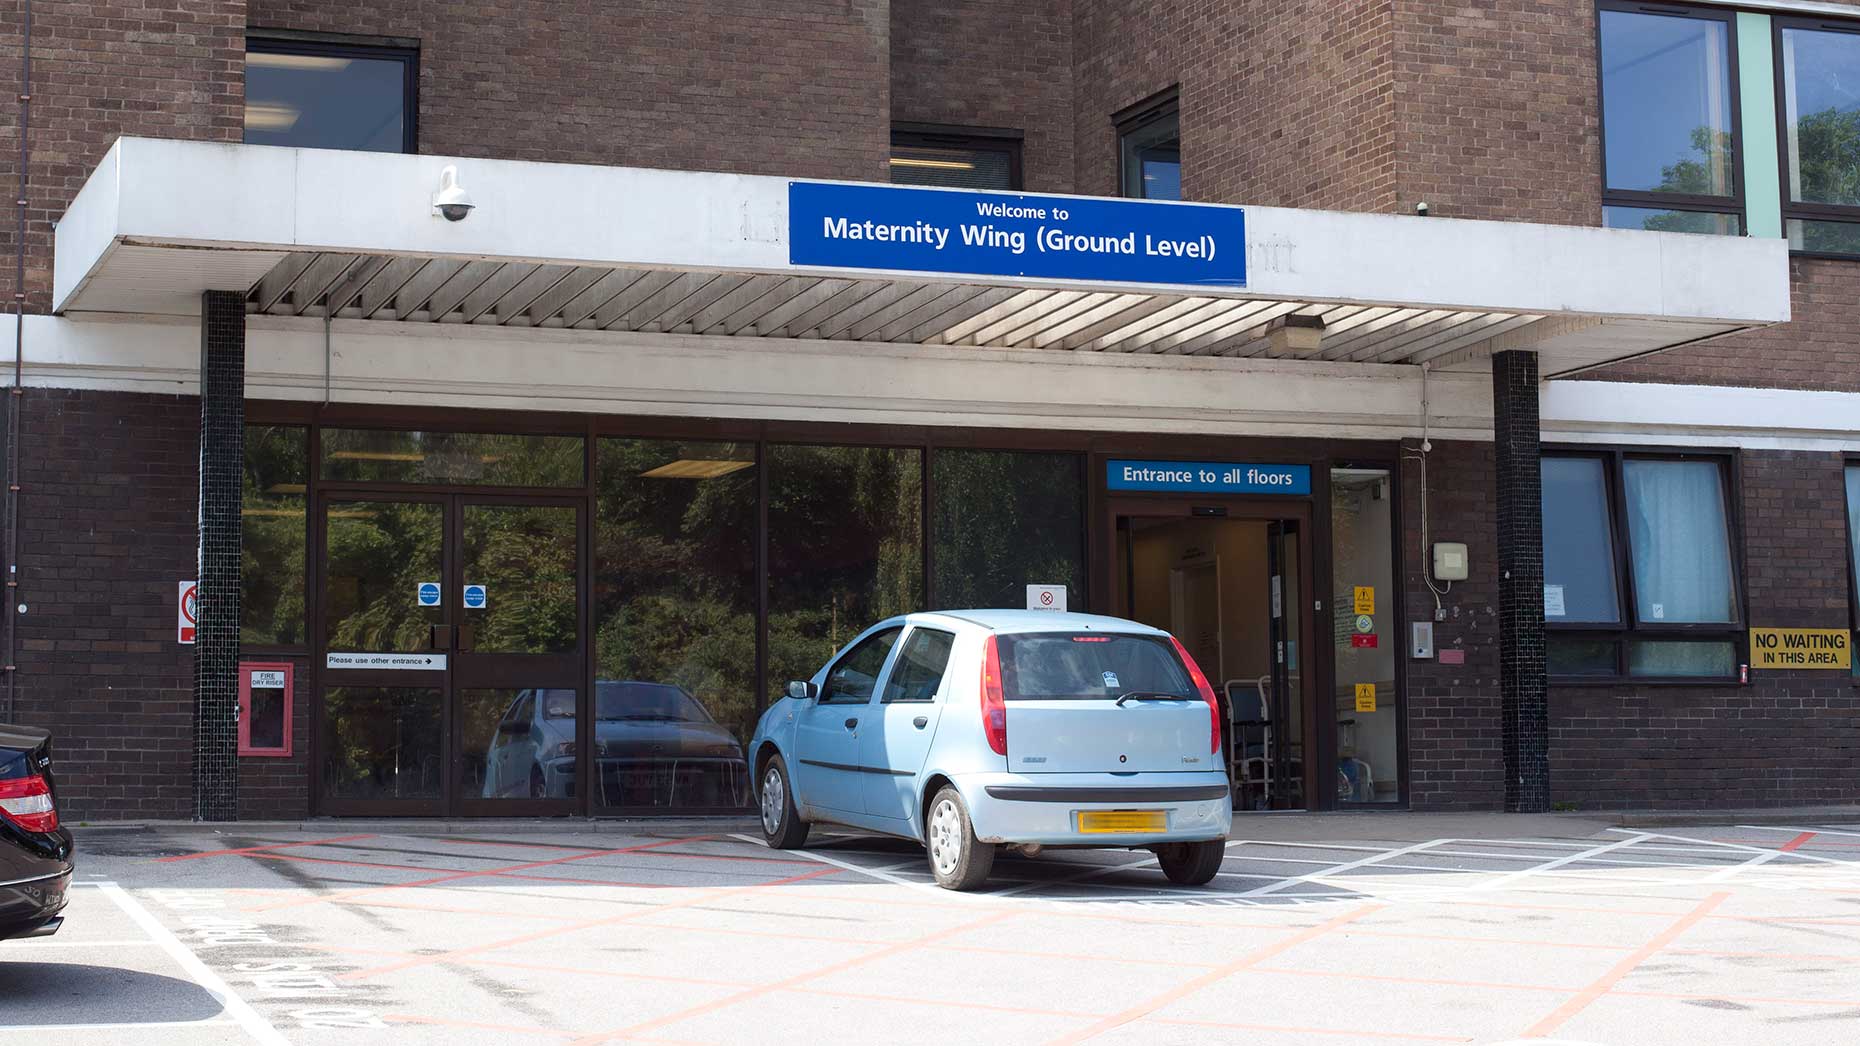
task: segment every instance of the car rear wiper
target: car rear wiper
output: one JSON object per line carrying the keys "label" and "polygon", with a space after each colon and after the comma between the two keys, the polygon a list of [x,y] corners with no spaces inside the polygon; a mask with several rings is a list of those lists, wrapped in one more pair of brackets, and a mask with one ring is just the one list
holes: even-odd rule
{"label": "car rear wiper", "polygon": [[1120,694],[1116,700],[1116,704],[1121,707],[1126,700],[1148,700],[1187,701],[1191,699],[1186,695],[1165,692],[1143,691],[1132,690]]}

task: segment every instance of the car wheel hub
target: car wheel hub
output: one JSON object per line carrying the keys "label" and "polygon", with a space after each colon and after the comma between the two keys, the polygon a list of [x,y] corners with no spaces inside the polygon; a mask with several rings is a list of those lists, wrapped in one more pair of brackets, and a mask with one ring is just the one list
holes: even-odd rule
{"label": "car wheel hub", "polygon": [[774,835],[779,830],[785,803],[785,789],[780,772],[771,767],[765,776],[762,789],[761,814],[763,825],[767,834]]}
{"label": "car wheel hub", "polygon": [[933,863],[938,872],[945,875],[953,873],[956,867],[961,845],[961,819],[953,801],[945,800],[937,805],[933,813],[930,829],[930,850]]}

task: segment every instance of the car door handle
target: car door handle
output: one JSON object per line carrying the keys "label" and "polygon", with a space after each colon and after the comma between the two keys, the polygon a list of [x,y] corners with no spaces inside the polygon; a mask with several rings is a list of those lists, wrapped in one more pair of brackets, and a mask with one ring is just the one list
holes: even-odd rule
{"label": "car door handle", "polygon": [[844,725],[847,729],[855,729],[860,721],[856,718],[849,718],[845,720]]}
{"label": "car door handle", "polygon": [[926,728],[928,723],[928,718],[924,716],[918,716],[913,719],[913,726],[920,730]]}

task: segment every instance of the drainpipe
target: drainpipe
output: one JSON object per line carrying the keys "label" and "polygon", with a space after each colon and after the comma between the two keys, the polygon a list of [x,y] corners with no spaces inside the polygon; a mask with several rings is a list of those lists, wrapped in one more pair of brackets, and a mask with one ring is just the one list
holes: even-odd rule
{"label": "drainpipe", "polygon": [[6,549],[5,652],[0,671],[4,671],[4,709],[0,711],[0,721],[12,721],[15,712],[17,681],[17,619],[20,612],[18,562],[18,502],[20,491],[19,417],[23,396],[23,365],[24,313],[27,299],[26,272],[28,189],[28,141],[31,91],[30,70],[30,51],[32,40],[32,0],[24,0],[19,91],[17,98],[20,106],[16,243],[16,264],[14,300],[16,324],[15,355],[7,421],[7,448],[5,506]]}

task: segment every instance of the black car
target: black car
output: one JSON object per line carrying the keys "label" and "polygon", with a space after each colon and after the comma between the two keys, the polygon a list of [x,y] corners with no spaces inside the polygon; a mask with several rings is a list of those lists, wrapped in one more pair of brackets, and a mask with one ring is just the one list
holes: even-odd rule
{"label": "black car", "polygon": [[73,840],[69,832],[59,826],[55,802],[50,735],[41,730],[0,724],[0,939],[47,936],[58,931],[72,873]]}

